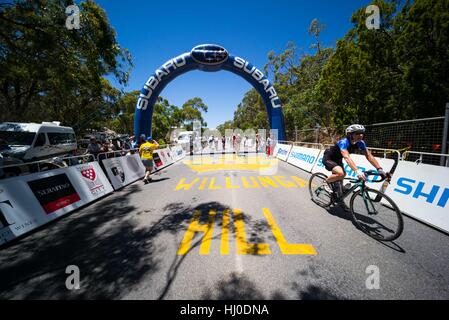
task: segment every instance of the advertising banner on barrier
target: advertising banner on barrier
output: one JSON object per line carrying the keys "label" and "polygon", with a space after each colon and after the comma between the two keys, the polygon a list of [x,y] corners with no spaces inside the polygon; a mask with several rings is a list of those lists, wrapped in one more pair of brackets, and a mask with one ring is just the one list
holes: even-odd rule
{"label": "advertising banner on barrier", "polygon": [[170,147],[171,153],[172,158],[174,162],[176,162],[182,159],[186,156],[185,152],[182,147],[183,146],[177,145],[175,146]]}
{"label": "advertising banner on barrier", "polygon": [[311,173],[313,167],[315,163],[319,157],[320,153],[320,149],[306,148],[304,147],[294,146],[290,152],[287,162],[304,170]]}
{"label": "advertising banner on barrier", "polygon": [[159,150],[157,150],[153,152],[153,158],[154,166],[153,171],[159,170],[167,166],[168,164],[165,162],[164,164],[164,158],[162,158],[159,152]]}
{"label": "advertising banner on barrier", "polygon": [[171,156],[171,152],[169,148],[164,148],[162,149],[158,149],[159,156],[162,158],[162,162],[166,165],[172,164],[174,162]]}
{"label": "advertising banner on barrier", "polygon": [[145,173],[145,168],[140,158],[139,153],[130,155],[102,160],[102,163],[111,182],[114,189],[117,190],[135,181],[144,177]]}
{"label": "advertising banner on barrier", "polygon": [[425,164],[417,164],[413,162],[404,161],[400,161],[392,178],[391,185],[386,189],[386,194],[391,197],[401,210],[405,213],[415,218],[445,231],[449,233],[449,168]]}
{"label": "advertising banner on barrier", "polygon": [[64,208],[82,201],[79,195],[75,190],[68,177],[64,172],[60,174],[27,182],[30,188],[44,210],[46,214],[50,214]]}
{"label": "advertising banner on barrier", "polygon": [[[356,164],[359,169],[363,172],[367,170],[374,170],[375,168],[369,162],[364,155],[355,154],[351,154],[350,156]],[[318,159],[313,168],[311,173],[321,172],[328,176],[332,173],[327,170],[322,162],[324,151],[321,151],[318,157]],[[392,168],[395,162],[393,159],[379,158],[375,157],[378,162],[385,172],[389,172]],[[356,178],[356,174],[349,166],[343,158],[344,169],[347,174],[346,178]],[[383,187],[381,183],[369,183],[377,178],[375,176],[371,176],[368,181],[368,185],[372,188],[379,190]]]}
{"label": "advertising banner on barrier", "polygon": [[276,144],[273,155],[279,159],[284,160],[282,161],[287,161],[288,156],[292,147],[291,145],[279,144],[280,143]]}
{"label": "advertising banner on barrier", "polygon": [[[172,153],[170,149],[169,148],[165,148],[163,149],[159,149],[154,151],[153,154],[153,159],[155,166],[154,165],[154,170],[159,170],[166,167],[171,164],[175,162],[172,157]],[[183,157],[185,157],[185,153],[186,152],[182,151]]]}
{"label": "advertising banner on barrier", "polygon": [[6,179],[0,181],[0,245],[7,242],[95,200],[113,192],[112,187],[97,162],[85,164]]}

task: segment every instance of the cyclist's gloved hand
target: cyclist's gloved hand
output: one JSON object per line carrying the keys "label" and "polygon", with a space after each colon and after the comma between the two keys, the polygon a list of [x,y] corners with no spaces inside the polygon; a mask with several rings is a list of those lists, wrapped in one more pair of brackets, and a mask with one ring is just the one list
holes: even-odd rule
{"label": "cyclist's gloved hand", "polygon": [[356,171],[357,177],[361,180],[366,181],[366,177],[364,173],[359,170]]}
{"label": "cyclist's gloved hand", "polygon": [[385,179],[389,177],[389,173],[387,174],[382,168],[378,168],[380,169],[377,169],[377,171],[381,177]]}

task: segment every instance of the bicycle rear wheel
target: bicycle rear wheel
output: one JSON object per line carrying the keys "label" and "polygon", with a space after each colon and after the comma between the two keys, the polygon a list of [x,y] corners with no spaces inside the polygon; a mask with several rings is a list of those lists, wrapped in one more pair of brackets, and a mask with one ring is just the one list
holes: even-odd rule
{"label": "bicycle rear wheel", "polygon": [[325,207],[329,206],[332,202],[331,194],[323,188],[326,183],[327,176],[322,173],[314,173],[309,180],[309,190],[311,197],[312,201],[320,206]]}
{"label": "bicycle rear wheel", "polygon": [[365,191],[359,190],[353,194],[350,200],[350,207],[354,222],[361,230],[373,238],[382,241],[392,241],[398,238],[401,234],[403,230],[403,220],[402,215],[399,209],[392,199],[379,191],[370,188],[366,188]]}

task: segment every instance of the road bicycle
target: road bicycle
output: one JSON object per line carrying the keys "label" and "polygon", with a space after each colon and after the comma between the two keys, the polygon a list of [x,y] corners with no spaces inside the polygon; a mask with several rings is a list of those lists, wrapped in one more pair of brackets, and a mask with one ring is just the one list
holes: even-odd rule
{"label": "road bicycle", "polygon": [[[342,197],[338,198],[333,192],[328,191],[331,186],[327,187],[327,176],[322,173],[314,173],[309,180],[309,191],[313,202],[323,207],[327,207],[340,202],[352,194],[349,207],[352,218],[356,226],[364,232],[373,238],[382,241],[392,241],[398,238],[401,234],[403,230],[403,217],[398,207],[393,200],[382,192],[368,187],[365,181],[357,178],[344,178],[352,184],[347,190],[345,185]],[[385,177],[382,178],[378,172],[374,170],[370,170],[363,173],[368,180],[370,176],[376,176],[381,179],[373,179],[370,182],[380,183],[386,181]]]}

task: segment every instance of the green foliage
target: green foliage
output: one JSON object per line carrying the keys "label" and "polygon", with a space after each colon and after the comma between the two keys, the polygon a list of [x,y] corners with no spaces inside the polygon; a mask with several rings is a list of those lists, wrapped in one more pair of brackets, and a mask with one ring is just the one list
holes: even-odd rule
{"label": "green foliage", "polygon": [[110,74],[123,83],[127,83],[129,71],[132,65],[130,56],[126,49],[122,49],[117,42],[115,32],[110,26],[105,13],[97,4],[90,0],[80,3],[80,29],[68,30],[65,26],[66,17],[65,8],[74,2],[67,0],[52,0],[32,1],[18,0],[11,4],[1,4],[0,9],[0,94],[0,121],[43,121],[56,120],[80,130],[87,124],[92,128],[103,125],[113,117],[111,108],[117,100],[119,92],[102,77]]}
{"label": "green foliage", "polygon": [[216,129],[220,132],[221,136],[225,136],[226,130],[229,129],[234,129],[234,125],[233,121],[225,121],[224,123],[218,126],[217,127]]}
{"label": "green foliage", "polygon": [[206,127],[207,125],[202,116],[202,112],[208,112],[208,106],[203,102],[201,98],[196,97],[189,100],[183,104],[182,108],[176,115],[179,119],[182,125],[184,125],[188,132],[193,130],[193,123],[196,119],[201,122],[202,127]]}
{"label": "green foliage", "polygon": [[108,127],[117,132],[124,133],[132,133],[134,129],[134,113],[139,91],[135,90],[137,91],[128,92],[121,95],[116,101],[112,109],[115,116],[109,123],[107,126]]}
{"label": "green foliage", "polygon": [[[273,79],[274,85],[283,104],[283,110],[287,132],[292,132],[297,129],[320,127],[326,129],[329,136],[334,138],[338,133],[336,129],[342,125],[356,122],[368,124],[443,115],[449,92],[449,0],[418,0],[412,1],[388,0],[377,0],[372,2],[380,8],[381,16],[380,30],[366,28],[367,15],[364,7],[353,13],[352,20],[353,26],[344,37],[337,42],[336,48],[324,48],[320,42],[320,35],[326,27],[316,19],[311,22],[308,32],[314,38],[314,42],[307,53],[301,53],[294,43],[289,42],[284,52],[278,55],[269,51],[267,64],[264,70]],[[264,108],[260,98],[254,89],[245,94],[234,115],[233,125],[242,129],[252,128],[263,128],[266,123],[262,116]]]}
{"label": "green foliage", "polygon": [[449,1],[416,0],[413,4],[407,3],[402,6],[398,1],[373,1],[379,6],[382,17],[381,30],[368,30],[365,26],[366,16],[363,9],[358,10],[352,17],[353,27],[343,39],[338,42],[336,51],[325,68],[320,84],[323,95],[335,106],[337,123],[359,122],[368,124],[372,123],[443,115],[445,104],[448,100],[449,80],[447,76],[449,69],[449,22]]}
{"label": "green foliage", "polygon": [[261,97],[254,88],[250,90],[250,91],[246,93],[242,101],[238,106],[236,111],[234,113],[234,117],[233,126],[240,129],[244,130],[252,128],[264,128],[269,129],[268,119],[264,104]]}

